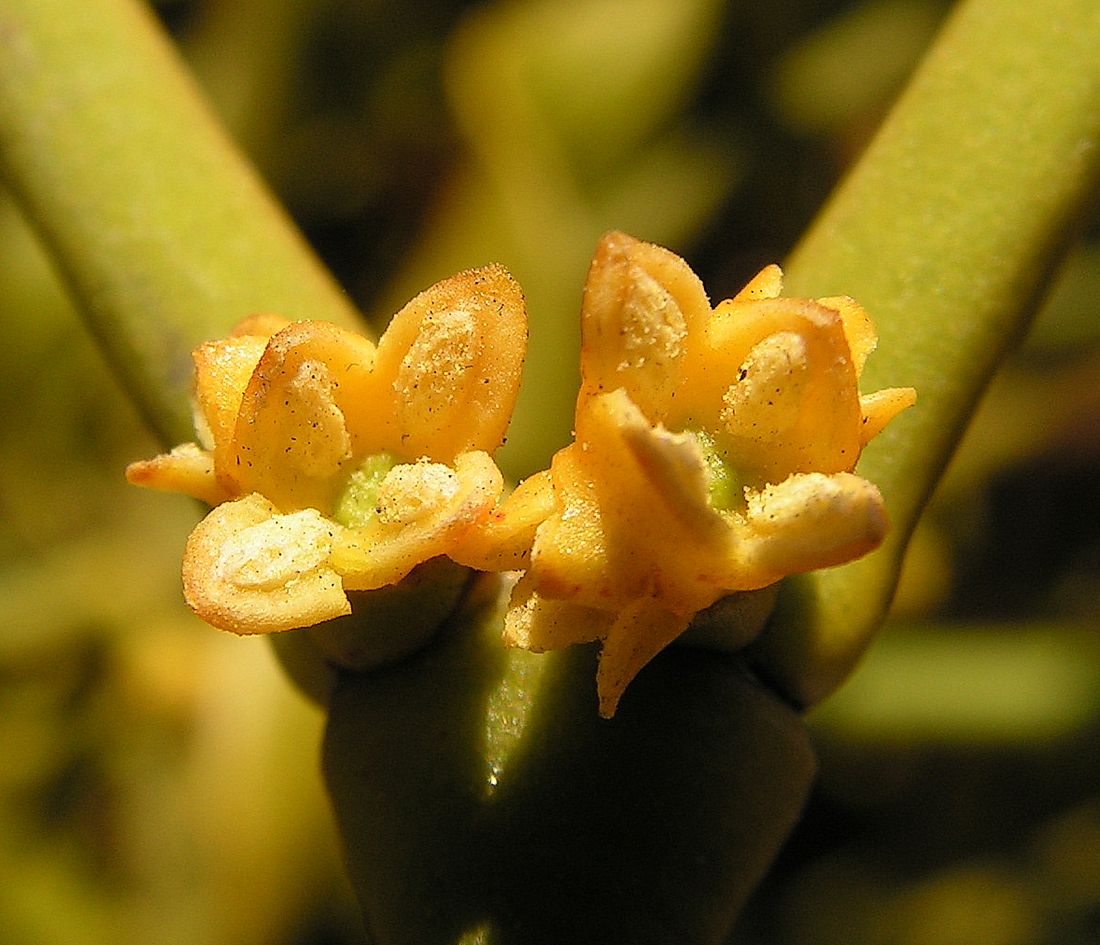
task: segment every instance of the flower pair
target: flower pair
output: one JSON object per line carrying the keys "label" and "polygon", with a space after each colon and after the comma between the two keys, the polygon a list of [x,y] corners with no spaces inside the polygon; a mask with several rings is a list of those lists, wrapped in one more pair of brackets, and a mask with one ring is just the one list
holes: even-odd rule
{"label": "flower pair", "polygon": [[600,639],[602,649],[597,681],[602,715],[613,715],[622,691],[645,663],[686,629],[695,614],[731,593],[765,587],[790,574],[846,562],[878,546],[888,525],[879,490],[852,472],[863,446],[916,396],[908,387],[861,396],[857,381],[876,334],[864,310],[851,299],[781,299],[781,272],[768,266],[735,297],[712,308],[700,282],[683,260],[662,248],[614,232],[602,238],[587,278],[582,309],[582,385],[577,402],[574,441],[502,501],[503,479],[490,455],[502,440],[518,385],[526,338],[526,317],[521,292],[499,266],[459,274],[419,295],[396,316],[378,345],[326,323],[250,318],[229,337],[196,350],[196,424],[201,442],[129,468],[131,481],[192,494],[216,506],[187,542],[184,588],[192,609],[213,625],[247,634],[306,626],[350,612],[346,592],[395,584],[419,563],[440,555],[482,570],[523,571],[505,619],[504,642],[538,651]]}

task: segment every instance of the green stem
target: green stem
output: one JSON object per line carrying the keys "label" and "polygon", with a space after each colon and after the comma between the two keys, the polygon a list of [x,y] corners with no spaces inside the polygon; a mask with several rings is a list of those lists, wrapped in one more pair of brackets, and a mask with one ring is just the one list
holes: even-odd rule
{"label": "green stem", "polygon": [[757,646],[757,658],[789,693],[806,705],[818,701],[842,681],[861,654],[889,607],[907,538],[994,370],[1024,332],[1037,302],[1091,204],[1100,172],[1100,6],[1094,0],[969,0],[952,16],[908,89],[861,160],[797,248],[785,269],[790,293],[817,296],[848,292],[868,308],[880,331],[879,351],[868,362],[862,389],[912,384],[920,401],[867,449],[859,471],[881,487],[893,520],[893,532],[883,548],[857,563],[786,582],[776,618]]}
{"label": "green stem", "polygon": [[171,46],[144,6],[131,0],[97,0],[93,13],[82,0],[9,0],[0,11],[0,170],[56,260],[116,370],[166,444],[192,438],[188,405],[191,348],[201,340],[216,336],[247,314],[263,310],[352,324],[359,320],[354,308],[211,118]]}

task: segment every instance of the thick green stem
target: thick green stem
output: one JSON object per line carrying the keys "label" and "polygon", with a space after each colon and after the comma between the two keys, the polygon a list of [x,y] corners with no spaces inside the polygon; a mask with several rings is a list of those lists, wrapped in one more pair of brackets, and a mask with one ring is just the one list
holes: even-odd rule
{"label": "thick green stem", "polygon": [[354,308],[211,118],[173,50],[144,6],[131,0],[97,0],[93,10],[79,0],[9,0],[0,11],[0,170],[49,248],[115,368],[166,443],[191,438],[189,351],[201,340],[221,334],[238,319],[258,310],[353,324],[358,320]]}
{"label": "thick green stem", "polygon": [[989,379],[1007,350],[1023,335],[1037,300],[1089,207],[1100,175],[1100,7],[1094,0],[969,0],[954,13],[909,88],[861,160],[797,248],[786,268],[788,291],[810,296],[850,293],[869,310],[879,329],[880,343],[864,374],[863,389],[912,384],[920,401],[866,450],[859,471],[881,487],[894,523],[891,536],[881,551],[853,564],[786,582],[776,618],[756,649],[759,660],[794,697],[809,705],[826,695],[850,672],[890,603],[907,537]]}
{"label": "thick green stem", "polygon": [[719,945],[800,813],[815,768],[801,717],[738,669],[735,658],[684,647],[664,654],[635,681],[613,721],[599,718],[595,691],[596,653],[588,646],[542,655],[501,647],[498,629],[509,588],[488,575],[432,646],[397,665],[366,675],[341,675],[331,699],[323,767],[368,931],[376,945],[557,945],[564,943],[660,943]]}

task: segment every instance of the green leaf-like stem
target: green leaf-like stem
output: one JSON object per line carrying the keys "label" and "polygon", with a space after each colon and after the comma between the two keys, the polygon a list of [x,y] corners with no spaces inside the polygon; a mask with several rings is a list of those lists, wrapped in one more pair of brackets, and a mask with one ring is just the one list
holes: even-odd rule
{"label": "green leaf-like stem", "polygon": [[968,0],[954,12],[909,87],[858,164],[784,266],[788,293],[813,297],[844,293],[859,299],[877,324],[880,345],[867,363],[862,390],[912,385],[919,401],[866,449],[858,471],[881,488],[892,520],[892,532],[881,550],[852,564],[786,581],[775,617],[753,654],[767,673],[801,704],[818,702],[848,675],[889,607],[907,538],[994,370],[1025,329],[1043,291],[1091,205],[1100,174],[1100,9],[1094,0]]}
{"label": "green leaf-like stem", "polygon": [[317,318],[353,326],[359,320],[352,305],[215,123],[172,47],[144,5],[127,0],[95,0],[94,9],[78,0],[11,0],[0,7],[0,172],[51,252],[114,367],[166,445],[193,438],[188,407],[192,348],[201,341],[224,334],[234,323],[254,312],[274,311],[291,318]]}

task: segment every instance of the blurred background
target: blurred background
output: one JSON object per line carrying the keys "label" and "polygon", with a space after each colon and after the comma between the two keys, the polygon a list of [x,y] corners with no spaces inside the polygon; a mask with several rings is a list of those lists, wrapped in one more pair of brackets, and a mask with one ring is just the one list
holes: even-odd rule
{"label": "blurred background", "polygon": [[[533,335],[523,397],[502,459],[515,476],[542,466],[570,433],[581,284],[598,235],[613,227],[669,246],[689,260],[716,300],[731,294],[764,263],[782,259],[873,130],[948,10],[941,0],[527,0],[401,4],[376,0],[163,0],[156,8],[226,123],[356,301],[378,325],[415,292],[458,269],[497,260],[510,268],[527,291]],[[17,209],[0,193],[0,398],[0,594],[8,616],[0,644],[0,941],[14,945],[343,945],[363,941],[343,879],[317,765],[321,718],[280,676],[265,644],[212,632],[184,610],[177,573],[183,541],[200,511],[186,499],[144,494],[123,484],[123,465],[158,450],[107,372]],[[809,718],[822,767],[806,816],[740,924],[735,943],[933,945],[1086,945],[1100,938],[1100,230],[1095,225],[1069,260],[1031,335],[994,384],[913,543],[890,625],[850,684]]]}

